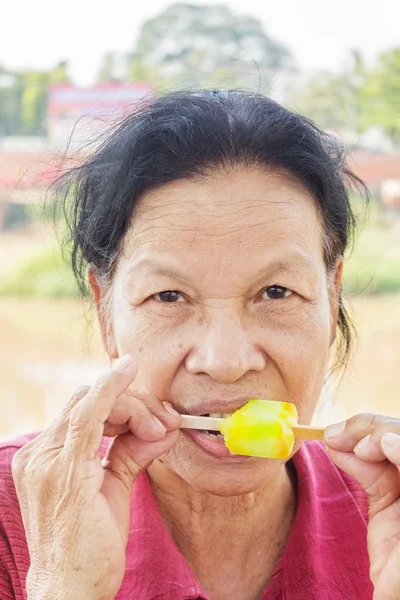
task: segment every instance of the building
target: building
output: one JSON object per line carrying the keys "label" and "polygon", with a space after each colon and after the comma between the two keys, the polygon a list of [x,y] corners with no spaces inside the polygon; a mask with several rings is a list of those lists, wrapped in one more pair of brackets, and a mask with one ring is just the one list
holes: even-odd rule
{"label": "building", "polygon": [[104,83],[88,88],[81,88],[68,84],[61,84],[53,86],[50,91],[48,100],[47,121],[48,138],[50,145],[56,148],[66,148],[81,149],[84,145],[96,139],[108,128],[136,106],[150,101],[153,95],[153,88],[147,83]]}

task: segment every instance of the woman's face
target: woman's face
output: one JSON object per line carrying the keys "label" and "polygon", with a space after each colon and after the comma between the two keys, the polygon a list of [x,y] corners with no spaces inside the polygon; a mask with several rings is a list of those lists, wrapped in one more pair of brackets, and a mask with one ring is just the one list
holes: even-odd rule
{"label": "woman's face", "polygon": [[[138,364],[138,374],[133,387],[152,391],[163,401],[169,401],[181,413],[203,414],[232,412],[253,397],[296,403],[301,423],[310,422],[325,378],[330,347],[334,339],[337,319],[337,299],[341,267],[328,276],[324,265],[322,224],[312,197],[282,174],[240,167],[224,172],[216,172],[203,179],[176,181],[148,193],[141,200],[117,265],[109,305],[110,321],[104,332],[109,353],[113,358],[131,352]],[[182,478],[198,489],[224,495],[237,494],[257,489],[282,463],[270,460],[222,457],[216,444],[224,444],[202,432],[195,438],[183,431],[178,443],[164,460]]]}

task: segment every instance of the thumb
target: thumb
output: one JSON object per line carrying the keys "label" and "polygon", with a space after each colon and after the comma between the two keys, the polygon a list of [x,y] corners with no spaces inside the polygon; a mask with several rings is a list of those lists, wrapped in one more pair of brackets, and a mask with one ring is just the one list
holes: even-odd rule
{"label": "thumb", "polygon": [[393,464],[387,460],[377,463],[367,462],[359,458],[352,452],[341,452],[327,447],[328,452],[336,466],[357,481],[367,494],[370,510],[370,518],[386,508],[395,502],[399,494],[399,469]]}

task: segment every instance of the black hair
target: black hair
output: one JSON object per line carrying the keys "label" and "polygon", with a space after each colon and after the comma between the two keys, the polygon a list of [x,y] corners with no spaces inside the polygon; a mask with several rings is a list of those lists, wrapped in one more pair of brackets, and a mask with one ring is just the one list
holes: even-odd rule
{"label": "black hair", "polygon": [[[355,186],[368,198],[366,187],[347,167],[345,152],[337,141],[319,129],[313,122],[260,94],[239,91],[201,90],[169,94],[152,100],[134,111],[113,129],[102,143],[78,166],[70,170],[60,181],[65,187],[62,204],[67,219],[72,265],[80,291],[87,296],[86,268],[89,264],[100,278],[111,277],[114,265],[137,203],[144,192],[172,181],[204,175],[215,169],[238,165],[275,169],[286,173],[312,194],[322,217],[325,243],[324,256],[327,269],[333,269],[338,258],[344,255],[354,233],[355,217],[349,198],[350,189]],[[353,327],[343,304],[341,292],[339,302],[338,330],[340,334],[338,361],[344,364],[350,353]]]}

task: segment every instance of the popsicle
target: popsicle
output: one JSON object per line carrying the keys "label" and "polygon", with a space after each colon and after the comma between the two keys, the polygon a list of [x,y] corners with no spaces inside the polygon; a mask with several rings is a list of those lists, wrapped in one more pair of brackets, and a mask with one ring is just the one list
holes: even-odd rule
{"label": "popsicle", "polygon": [[221,432],[226,446],[232,454],[281,459],[289,458],[293,450],[296,437],[304,439],[324,439],[324,428],[302,425],[298,425],[298,413],[295,405],[291,403],[256,399],[251,399],[241,408],[230,415],[219,418],[201,416],[181,415],[181,428],[198,429]]}

